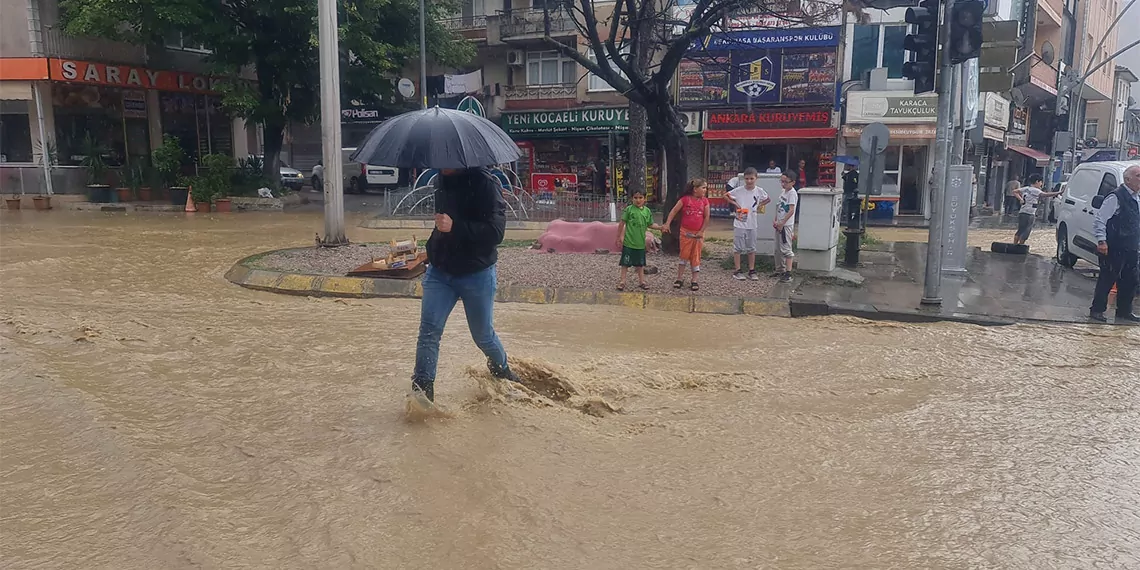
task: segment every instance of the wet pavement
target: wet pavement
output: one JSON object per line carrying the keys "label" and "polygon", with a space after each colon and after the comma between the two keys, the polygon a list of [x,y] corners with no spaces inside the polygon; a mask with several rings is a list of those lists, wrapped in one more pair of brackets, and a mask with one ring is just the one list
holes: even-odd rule
{"label": "wet pavement", "polygon": [[[479,381],[483,360],[458,311],[444,332],[437,395],[457,413],[456,419],[409,424],[402,416],[420,307],[416,301],[321,299],[276,295],[235,287],[222,277],[235,260],[257,252],[310,243],[321,217],[307,214],[129,215],[88,212],[0,213],[0,559],[4,568],[184,569],[189,568],[597,569],[1070,568],[1140,568],[1140,328],[1024,324],[1002,327],[874,322],[847,317],[794,319],[685,314],[573,305],[502,305],[495,308],[498,333],[532,386],[556,379],[576,393],[512,401],[486,397]],[[394,235],[351,228],[354,241],[379,241]]]}
{"label": "wet pavement", "polygon": [[[861,252],[861,267],[855,270],[866,279],[861,287],[847,287],[828,281],[808,280],[792,298],[800,303],[799,313],[823,311],[822,307],[812,307],[812,303],[828,303],[831,313],[852,314],[871,318],[892,316],[921,318],[925,316],[936,316],[980,323],[987,322],[1000,323],[1018,320],[1068,322],[1086,322],[1097,274],[1091,266],[1081,262],[1074,270],[1065,268],[1046,256],[998,254],[975,247],[969,252],[965,274],[944,273],[942,277],[943,304],[937,307],[921,307],[926,257],[926,243],[895,242],[877,246],[875,250]],[[793,303],[793,315],[798,308]]]}

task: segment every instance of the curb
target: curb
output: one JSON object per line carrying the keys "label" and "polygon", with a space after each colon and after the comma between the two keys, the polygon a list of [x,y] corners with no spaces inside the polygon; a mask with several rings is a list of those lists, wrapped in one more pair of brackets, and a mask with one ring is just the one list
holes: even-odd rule
{"label": "curb", "polygon": [[[762,298],[679,296],[654,293],[605,291],[569,288],[557,288],[508,285],[498,287],[496,301],[510,303],[600,305],[673,312],[735,315],[789,317],[793,316],[788,299]],[[422,298],[422,286],[419,279],[409,280],[333,276],[282,272],[251,267],[251,261],[273,252],[263,252],[240,260],[226,272],[225,279],[244,288],[283,294],[322,297],[357,298]]]}
{"label": "curb", "polygon": [[[400,229],[414,229],[433,230],[435,225],[434,220],[374,218],[362,221],[357,227],[369,229],[383,229],[387,230]],[[506,230],[525,230],[544,231],[550,222],[520,221],[508,221],[506,223]]]}
{"label": "curb", "polygon": [[803,300],[791,299],[789,303],[792,317],[800,317],[842,315],[853,316],[869,320],[882,320],[909,323],[951,322],[984,326],[1006,326],[1029,320],[986,316],[967,313],[956,313],[948,315],[921,311],[917,309],[908,310],[902,309],[881,309],[873,304],[834,302],[815,300]]}

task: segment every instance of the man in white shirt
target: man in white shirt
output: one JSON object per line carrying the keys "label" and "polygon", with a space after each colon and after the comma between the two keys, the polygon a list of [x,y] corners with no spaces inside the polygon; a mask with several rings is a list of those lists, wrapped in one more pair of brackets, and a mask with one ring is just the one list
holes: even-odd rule
{"label": "man in white shirt", "polygon": [[766,173],[775,174],[779,174],[783,171],[776,164],[775,160],[770,160]]}
{"label": "man in white shirt", "polygon": [[1037,205],[1040,199],[1058,196],[1062,192],[1046,192],[1042,191],[1044,183],[1042,176],[1036,173],[1028,178],[1029,186],[1014,190],[1014,196],[1022,204],[1018,215],[1018,227],[1013,242],[1017,246],[1026,242],[1032,230],[1037,211]]}
{"label": "man in white shirt", "polygon": [[727,193],[725,198],[737,209],[734,221],[734,279],[741,280],[746,279],[741,267],[741,254],[747,255],[749,269],[747,278],[753,280],[759,280],[755,270],[756,236],[758,225],[758,212],[771,200],[765,191],[756,185],[758,174],[757,170],[750,167],[743,172],[744,184]]}

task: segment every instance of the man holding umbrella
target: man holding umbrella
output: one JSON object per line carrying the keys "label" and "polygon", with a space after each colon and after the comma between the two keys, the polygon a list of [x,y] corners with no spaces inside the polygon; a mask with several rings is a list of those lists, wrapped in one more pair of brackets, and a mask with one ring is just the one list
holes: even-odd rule
{"label": "man holding umbrella", "polygon": [[351,158],[373,164],[388,164],[409,168],[440,168],[435,196],[435,227],[427,244],[428,268],[423,278],[423,294],[412,389],[407,402],[409,412],[430,412],[434,410],[434,381],[436,376],[440,341],[446,322],[458,301],[463,300],[466,319],[474,341],[487,358],[490,371],[494,377],[517,382],[518,378],[509,367],[505,350],[493,327],[493,306],[497,283],[496,268],[497,248],[504,238],[506,205],[502,195],[500,182],[485,166],[508,163],[519,158],[517,146],[496,124],[472,114],[435,107],[398,116],[377,127]]}

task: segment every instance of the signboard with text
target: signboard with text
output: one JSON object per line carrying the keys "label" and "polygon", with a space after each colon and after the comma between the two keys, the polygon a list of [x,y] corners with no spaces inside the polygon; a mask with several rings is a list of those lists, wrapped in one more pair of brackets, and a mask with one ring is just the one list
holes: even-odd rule
{"label": "signboard with text", "polygon": [[534,193],[559,192],[569,190],[575,190],[577,187],[577,175],[572,173],[533,173],[531,176],[531,188]]}
{"label": "signboard with text", "polygon": [[603,134],[611,132],[628,132],[629,123],[627,106],[620,108],[590,108],[552,111],[504,112],[500,120],[503,130],[509,135],[533,135],[544,136],[567,134],[583,134],[594,133]]}
{"label": "signboard with text", "polygon": [[782,108],[778,109],[750,110],[709,110],[706,131],[727,130],[787,129],[796,128],[826,128],[831,126],[831,113],[829,109],[811,108]]}
{"label": "signboard with text", "polygon": [[896,92],[852,91],[847,93],[847,122],[852,123],[869,123],[873,122],[894,123],[937,123],[937,95],[925,95],[919,96]]}
{"label": "signboard with text", "polygon": [[803,48],[836,47],[839,43],[841,28],[837,27],[797,29],[782,29],[778,26],[771,26],[772,29],[762,29],[716,33],[694,41],[689,51],[706,51],[710,52],[760,48]]}
{"label": "signboard with text", "polygon": [[215,93],[219,79],[191,73],[149,69],[125,65],[117,65],[75,60],[51,58],[49,62],[49,74],[51,80],[88,84],[140,89],[202,93]]}

